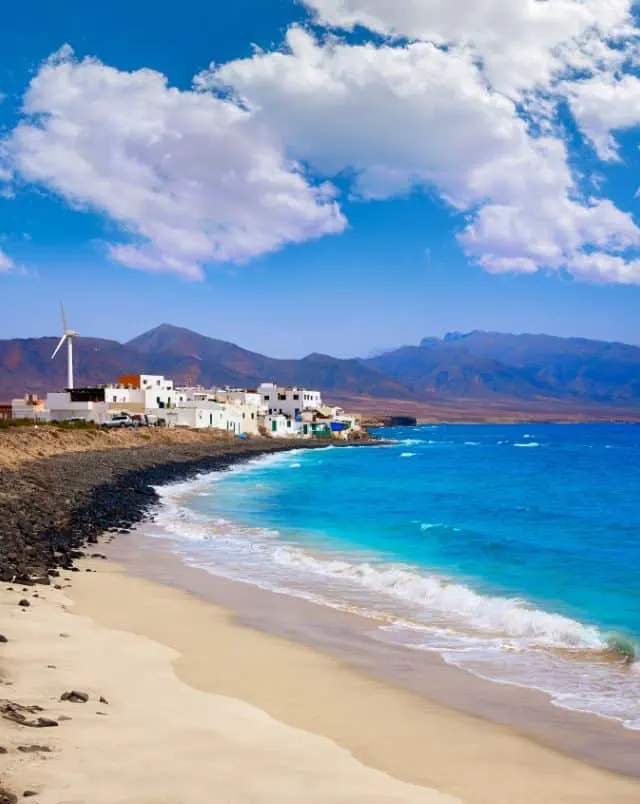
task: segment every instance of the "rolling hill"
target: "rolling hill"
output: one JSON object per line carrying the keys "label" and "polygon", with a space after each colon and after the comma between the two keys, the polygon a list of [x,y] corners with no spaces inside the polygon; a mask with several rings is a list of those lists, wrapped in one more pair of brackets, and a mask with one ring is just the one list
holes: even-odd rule
{"label": "rolling hill", "polygon": [[[321,388],[327,398],[367,411],[408,412],[419,417],[457,419],[508,418],[640,418],[640,348],[624,344],[540,335],[515,335],[485,332],[453,333],[441,338],[426,338],[417,346],[406,346],[364,359],[341,359],[315,353],[298,360],[275,359],[183,328],[163,324],[124,344],[96,338],[78,338],[75,344],[76,383],[87,385],[110,381],[127,372],[163,373],[179,383],[254,387],[262,380],[273,380],[286,385],[303,385]],[[30,392],[41,394],[64,386],[65,359],[50,360],[57,338],[0,341],[0,400]]]}

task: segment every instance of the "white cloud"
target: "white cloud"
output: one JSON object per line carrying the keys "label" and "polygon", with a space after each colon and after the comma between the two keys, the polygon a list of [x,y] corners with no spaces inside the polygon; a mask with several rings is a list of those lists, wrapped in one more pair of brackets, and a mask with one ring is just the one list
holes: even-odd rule
{"label": "white cloud", "polygon": [[600,252],[576,255],[574,269],[576,273],[592,281],[610,282],[615,281],[621,284],[640,284],[640,259],[625,260],[617,256]]}
{"label": "white cloud", "polygon": [[511,94],[548,83],[554,75],[568,67],[617,63],[623,54],[609,47],[609,41],[627,35],[632,27],[631,11],[634,0],[302,0],[315,13],[317,21],[327,26],[349,30],[358,24],[382,35],[467,47],[482,61],[486,77],[496,89]]}
{"label": "white cloud", "polygon": [[25,180],[46,185],[74,206],[101,211],[120,225],[130,242],[110,244],[112,258],[136,269],[201,278],[203,265],[210,262],[243,261],[275,250],[285,245],[343,231],[346,223],[332,195],[331,186],[311,186],[295,163],[286,158],[278,140],[243,108],[207,93],[184,91],[169,87],[164,76],[148,69],[126,73],[90,59],[76,62],[70,48],[65,48],[43,65],[29,86],[24,102],[25,119],[13,131],[6,145],[11,166]]}
{"label": "white cloud", "polygon": [[0,274],[8,272],[14,270],[16,266],[13,260],[0,248]]}
{"label": "white cloud", "polygon": [[607,161],[619,159],[618,146],[612,132],[633,128],[640,123],[640,79],[634,75],[616,75],[606,72],[597,75],[587,80],[575,81],[568,86],[568,92],[573,115],[587,138],[591,140],[600,158]]}
{"label": "white cloud", "polygon": [[[25,179],[49,186],[73,204],[103,211],[130,236],[125,242],[109,244],[113,258],[136,269],[199,277],[206,262],[249,259],[288,244],[342,231],[346,225],[329,181],[346,180],[352,199],[383,199],[419,190],[438,194],[460,217],[460,240],[468,255],[489,272],[563,270],[591,280],[640,283],[636,257],[640,248],[640,230],[631,215],[603,196],[599,174],[581,176],[575,168],[557,105],[566,100],[578,126],[604,162],[619,158],[615,133],[640,124],[640,80],[629,72],[640,58],[632,0],[302,0],[320,25],[330,29],[317,39],[300,27],[289,28],[284,48],[213,66],[195,78],[193,91],[172,90],[163,76],[148,69],[126,74],[94,60],[75,61],[70,47],[64,49],[40,69],[25,96],[25,118],[8,141],[9,165]],[[360,25],[383,37],[382,43],[350,44],[335,34]]]}
{"label": "white cloud", "polygon": [[[630,216],[605,199],[582,198],[569,164],[566,147],[551,121],[542,134],[534,137],[516,102],[490,87],[467,47],[440,48],[428,42],[414,42],[398,46],[350,45],[332,38],[319,42],[301,28],[292,28],[287,34],[287,49],[214,66],[196,80],[200,88],[232,88],[253,112],[255,119],[279,130],[294,155],[328,178],[341,174],[352,176],[354,191],[367,198],[383,198],[407,192],[414,186],[433,188],[456,209],[467,214],[468,225],[460,237],[468,253],[490,271],[530,272],[540,267],[564,269],[586,276],[573,257],[586,251],[605,249],[619,252],[640,245],[640,231]],[[611,281],[618,281],[622,273],[612,264]]]}

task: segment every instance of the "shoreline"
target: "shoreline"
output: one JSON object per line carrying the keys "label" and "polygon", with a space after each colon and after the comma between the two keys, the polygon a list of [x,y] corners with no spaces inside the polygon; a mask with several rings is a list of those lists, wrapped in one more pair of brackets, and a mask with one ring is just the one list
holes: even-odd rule
{"label": "shoreline", "polygon": [[[329,444],[322,441],[252,439],[243,441],[205,435],[197,439],[190,432],[188,442],[173,441],[141,446],[77,451],[69,449],[44,457],[12,463],[8,460],[0,464],[0,581],[14,581],[29,585],[36,583],[49,584],[62,568],[72,570],[74,560],[82,556],[84,547],[97,544],[99,536],[105,533],[122,533],[146,518],[159,498],[152,487],[187,480],[200,473],[223,470],[237,463],[266,454],[293,450],[326,448]],[[331,447],[374,446],[384,442],[372,441],[331,442]],[[33,432],[26,437],[30,443],[43,437]],[[11,450],[7,450],[0,435],[0,447],[12,457]]]}
{"label": "shoreline", "polygon": [[[378,643],[366,636],[361,618],[230,581],[187,566],[129,528],[149,515],[158,497],[149,486],[186,480],[203,471],[218,471],[266,452],[327,447],[327,443],[294,443],[252,444],[251,450],[207,445],[207,454],[179,451],[114,450],[103,466],[104,453],[83,453],[30,462],[19,472],[0,472],[0,483],[21,474],[29,480],[31,493],[42,494],[42,483],[53,483],[54,494],[36,508],[36,519],[49,516],[47,539],[67,540],[67,551],[55,556],[58,568],[46,567],[44,582],[58,578],[55,586],[24,587],[38,610],[51,597],[59,613],[87,615],[107,645],[114,630],[163,647],[182,687],[242,702],[280,726],[344,749],[360,769],[380,771],[387,782],[410,785],[379,799],[362,776],[362,798],[332,797],[317,801],[413,801],[431,804],[507,804],[580,800],[608,804],[638,801],[640,734],[600,717],[554,708],[546,694],[480,679],[445,663],[439,656]],[[33,608],[17,608],[18,585],[9,593],[0,586],[0,605],[11,605],[9,643],[0,647],[0,679],[16,688],[3,690],[8,697],[28,686],[16,699],[50,708],[49,674],[33,666],[37,649],[21,628],[35,618]],[[9,779],[16,790],[29,779],[13,771],[37,766],[45,804],[103,802],[87,792],[81,798],[49,798],[50,774],[59,757],[17,756],[15,745],[6,757],[0,756],[0,780]],[[97,559],[80,561],[84,542],[113,556],[122,566]],[[17,676],[11,662],[16,640],[27,651]],[[42,647],[56,653],[64,625]],[[122,530],[113,545],[100,545],[99,536],[106,524],[106,541]],[[201,788],[190,798],[175,798],[176,803],[203,801]],[[75,738],[75,751],[86,753],[84,732]],[[272,801],[269,797],[254,799],[239,793],[228,801]],[[115,733],[114,762],[123,760],[121,746]],[[55,519],[55,506],[64,498],[69,506]],[[80,638],[73,643],[75,653],[89,650]],[[133,795],[120,800],[134,804],[150,799]],[[79,480],[77,488],[65,486],[65,477]],[[126,651],[118,654],[125,670],[129,661]],[[164,746],[155,746],[158,754],[148,761],[159,762]],[[70,589],[75,608],[65,596],[62,586]],[[134,788],[144,788],[145,779],[136,777]],[[153,719],[153,713],[138,711],[137,717]],[[86,659],[86,672],[99,672]],[[95,487],[96,474],[106,482]],[[65,652],[61,665],[72,658]],[[88,756],[89,769],[97,758]],[[71,685],[81,687],[78,675]]]}
{"label": "shoreline", "polygon": [[[492,681],[447,663],[437,652],[417,651],[399,643],[383,642],[374,637],[379,623],[353,613],[324,607],[307,600],[266,590],[247,582],[232,580],[186,564],[172,552],[170,540],[150,536],[135,530],[106,548],[107,555],[128,573],[135,577],[175,589],[229,612],[239,626],[319,652],[359,675],[405,692],[428,704],[433,704],[493,726],[510,729],[526,739],[575,761],[638,780],[638,792],[640,796],[640,732],[625,728],[619,721],[593,714],[555,706],[547,693],[528,687]],[[286,721],[304,728],[309,724],[297,721],[295,713],[275,707],[274,716],[294,719]]]}
{"label": "shoreline", "polygon": [[[577,800],[598,804],[633,804],[640,790],[638,781],[600,770],[535,743],[510,728],[455,711],[389,683],[372,679],[321,651],[237,623],[229,610],[156,582],[136,578],[108,560],[81,561],[82,572],[64,577],[70,589],[30,592],[31,606],[25,611],[16,605],[22,590],[0,588],[0,608],[9,642],[2,646],[3,694],[16,702],[43,706],[42,715],[58,720],[58,728],[34,730],[1,719],[5,755],[0,755],[0,778],[14,792],[33,791],[41,804],[112,804],[146,804],[151,801],[200,804],[216,792],[218,799],[239,804],[297,804],[301,801],[323,804],[563,804]],[[61,692],[74,688],[87,693],[87,703],[60,701]],[[18,751],[23,744],[39,744],[40,750]]]}

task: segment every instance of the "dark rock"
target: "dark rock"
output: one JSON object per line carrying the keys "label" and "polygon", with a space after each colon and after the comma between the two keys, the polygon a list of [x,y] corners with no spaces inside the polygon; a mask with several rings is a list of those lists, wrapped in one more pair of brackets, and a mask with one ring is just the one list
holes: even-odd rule
{"label": "dark rock", "polygon": [[7,791],[4,787],[0,787],[0,804],[17,804],[18,799],[16,795]]}
{"label": "dark rock", "polygon": [[66,692],[62,694],[60,700],[63,701],[67,701],[77,703],[86,703],[89,699],[89,695],[84,692],[76,690],[72,690]]}
{"label": "dark rock", "polygon": [[39,727],[56,727],[59,725],[57,721],[49,718],[40,717],[37,719],[37,723],[25,723],[25,725]]}
{"label": "dark rock", "polygon": [[8,749],[6,747],[2,746],[0,746],[0,754],[3,755],[8,753]]}
{"label": "dark rock", "polygon": [[11,721],[19,725],[36,728],[58,726],[57,721],[40,716],[34,717],[32,716],[43,711],[42,707],[35,705],[25,705],[4,699],[0,701],[0,714],[3,718]]}
{"label": "dark rock", "polygon": [[23,598],[19,601],[18,605],[25,608],[30,606],[31,605],[29,601],[28,600]]}
{"label": "dark rock", "polygon": [[153,487],[190,478],[199,473],[223,470],[235,463],[266,453],[300,447],[299,443],[255,441],[216,443],[205,441],[187,444],[153,444],[143,447],[83,453],[68,453],[25,463],[16,471],[0,469],[0,498],[3,502],[0,520],[0,580],[27,587],[56,578],[60,570],[78,571],[73,562],[84,555],[82,548],[88,544],[95,544],[102,533],[109,532],[112,539],[119,532],[130,532],[133,525],[146,518],[159,499]]}
{"label": "dark rock", "polygon": [[7,643],[8,641],[7,637],[2,634],[0,634],[0,643]]}
{"label": "dark rock", "polygon": [[68,633],[62,632],[58,635],[62,638],[69,638],[70,635]]}
{"label": "dark rock", "polygon": [[37,745],[26,745],[18,746],[17,750],[22,753],[51,753],[51,748],[47,746]]}
{"label": "dark rock", "polygon": [[63,587],[59,584],[55,584],[54,587],[54,589],[59,590],[61,590]]}
{"label": "dark rock", "polygon": [[73,720],[72,719],[70,716],[62,715],[61,715],[57,718],[60,722]]}
{"label": "dark rock", "polygon": [[56,669],[56,666],[51,664],[50,664],[46,666],[48,667],[46,668],[51,669]]}
{"label": "dark rock", "polygon": [[38,795],[35,791],[27,790],[23,792],[23,797],[33,797]]}
{"label": "dark rock", "polygon": [[99,703],[103,704],[108,705],[108,700],[103,696],[102,695],[99,699]]}

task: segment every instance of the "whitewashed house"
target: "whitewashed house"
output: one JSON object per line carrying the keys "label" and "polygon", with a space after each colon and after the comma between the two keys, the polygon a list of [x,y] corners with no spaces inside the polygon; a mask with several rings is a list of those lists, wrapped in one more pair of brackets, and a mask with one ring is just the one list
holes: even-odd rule
{"label": "whitewashed house", "polygon": [[99,393],[89,393],[89,391],[99,389],[74,389],[69,391],[48,393],[45,405],[48,412],[46,419],[52,421],[61,421],[73,419],[81,419],[99,424],[109,419],[108,407]]}
{"label": "whitewashed house", "polygon": [[27,394],[26,397],[11,399],[11,418],[16,419],[26,419],[34,421],[45,421],[49,420],[49,412],[44,401],[31,394]]}
{"label": "whitewashed house", "polygon": [[206,389],[199,387],[180,387],[175,390],[176,396],[175,405],[179,408],[212,403],[228,409],[228,421],[233,424],[230,429],[238,434],[259,435],[259,421],[262,411],[259,395],[255,392],[247,392],[239,390],[221,389]]}
{"label": "whitewashed house", "polygon": [[231,406],[205,400],[197,400],[195,401],[185,401],[177,406],[165,411],[164,416],[169,426],[180,426],[201,429],[216,429],[239,435],[243,433],[243,422],[241,414]]}
{"label": "whitewashed house", "polygon": [[173,407],[176,401],[176,393],[173,382],[161,375],[150,375],[135,374],[131,375],[124,375],[119,378],[118,384],[105,386],[105,400],[112,410],[120,405],[120,409],[141,413],[157,409],[167,409]]}
{"label": "whitewashed house", "polygon": [[322,406],[321,392],[295,387],[280,387],[273,383],[262,383],[257,389],[261,396],[263,404],[268,413],[272,415],[280,414],[294,418],[298,417],[304,410],[317,408]]}

